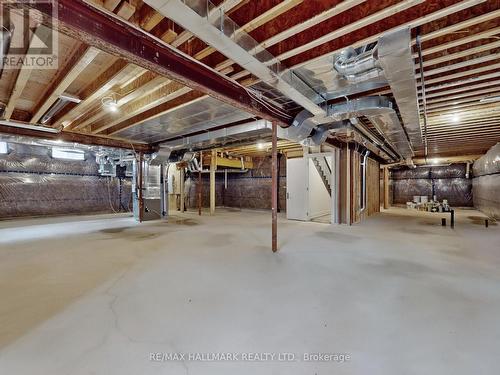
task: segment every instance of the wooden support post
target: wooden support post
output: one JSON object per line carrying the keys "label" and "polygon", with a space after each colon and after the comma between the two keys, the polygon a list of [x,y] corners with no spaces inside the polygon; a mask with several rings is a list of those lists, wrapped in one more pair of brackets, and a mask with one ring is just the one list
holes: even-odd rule
{"label": "wooden support post", "polygon": [[278,181],[278,166],[277,143],[277,122],[273,122],[272,125],[272,252],[278,252],[277,235],[277,219],[278,197],[278,191],[277,187]]}
{"label": "wooden support post", "polygon": [[387,167],[383,169],[384,173],[384,209],[388,209],[390,207],[389,196],[389,170]]}
{"label": "wooden support post", "polygon": [[211,158],[210,171],[210,215],[214,215],[215,213],[216,201],[216,178],[217,158],[217,154],[216,150],[212,150]]}
{"label": "wooden support post", "polygon": [[200,217],[202,213],[202,179],[203,159],[203,155],[201,151],[200,154],[200,159],[198,175],[198,211]]}
{"label": "wooden support post", "polygon": [[137,187],[138,191],[139,221],[141,223],[143,222],[144,212],[143,188],[143,155],[142,151],[139,155],[138,176],[138,182]]}
{"label": "wooden support post", "polygon": [[181,167],[180,172],[180,209],[181,213],[184,213],[185,211],[185,168],[183,167]]}

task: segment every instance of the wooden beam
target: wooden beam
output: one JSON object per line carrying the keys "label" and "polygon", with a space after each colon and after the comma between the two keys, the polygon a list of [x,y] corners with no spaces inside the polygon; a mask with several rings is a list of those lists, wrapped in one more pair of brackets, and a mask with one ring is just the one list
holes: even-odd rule
{"label": "wooden beam", "polygon": [[246,169],[252,169],[253,167],[253,163],[254,162],[245,160],[243,165],[241,160],[239,159],[231,159],[223,157],[217,157],[217,167],[233,168]]}
{"label": "wooden beam", "polygon": [[91,3],[101,7],[104,7],[104,0],[90,0]]}
{"label": "wooden beam", "polygon": [[104,7],[108,10],[112,12],[113,12],[120,3],[121,0],[105,0],[104,3]]}
{"label": "wooden beam", "polygon": [[[478,90],[473,90],[453,95],[448,95],[443,97],[439,97],[435,99],[428,100],[429,105],[436,103],[446,102],[450,104],[454,104],[455,100],[464,98],[472,96],[478,97],[482,97],[487,96],[483,94],[495,93],[500,91],[500,86],[494,86],[492,87],[486,88]],[[431,105],[430,108],[434,108]]]}
{"label": "wooden beam", "polygon": [[[264,24],[270,20],[274,18],[296,6],[300,4],[304,0],[285,0],[280,3],[247,23],[239,28],[234,34],[234,38],[238,38],[238,36],[243,34],[248,33]],[[195,59],[201,60],[207,57],[213,53],[217,51],[215,48],[208,46],[194,55]]]}
{"label": "wooden beam", "polygon": [[[24,64],[23,64],[20,69],[13,89],[6,107],[3,113],[2,117],[7,120],[11,118],[19,99],[21,96],[28,82],[30,77],[33,70],[32,68]],[[51,36],[51,30],[44,26],[39,26],[33,34],[34,37],[35,33],[42,42],[46,42]],[[32,37],[27,53],[27,55],[33,54],[33,51],[38,48],[33,44],[37,41]]]}
{"label": "wooden beam", "polygon": [[38,139],[51,140],[59,140],[65,142],[108,147],[126,149],[132,149],[138,152],[152,153],[156,151],[155,148],[143,143],[132,143],[128,140],[123,140],[123,139],[89,135],[76,133],[67,131],[63,131],[58,133],[49,133],[41,131],[1,125],[0,128],[0,133],[10,135],[30,137]]}
{"label": "wooden beam", "polygon": [[185,211],[185,168],[183,165],[180,169],[180,209],[181,213],[184,213]]}
{"label": "wooden beam", "polygon": [[130,75],[135,75],[138,71],[143,69],[129,64],[125,61],[120,59],[109,68],[88,86],[83,90],[80,96],[83,100],[73,109],[55,121],[55,128],[62,125],[72,130],[78,119],[84,114],[84,111],[89,110],[94,103],[118,83]]}
{"label": "wooden beam", "polygon": [[500,48],[500,41],[496,41],[494,42],[464,50],[459,52],[444,55],[438,58],[433,59],[424,61],[423,64],[424,67],[435,65],[443,63],[447,63],[454,60],[473,55],[479,53],[498,48]]}
{"label": "wooden beam", "polygon": [[52,92],[47,92],[41,102],[38,106],[31,120],[32,123],[37,123],[52,105],[57,101],[59,97],[83,71],[84,69],[88,67],[97,56],[100,53],[99,50],[93,47],[87,47],[83,55],[79,56],[75,65],[73,65],[73,61],[70,61],[63,72],[63,77]]}
{"label": "wooden beam", "polygon": [[159,44],[156,38],[121,19],[117,17],[101,11],[83,0],[57,0],[58,10],[55,18],[41,16],[55,15],[46,5],[37,2],[22,3],[23,8],[37,10],[41,13],[36,19],[49,23],[59,31],[98,48],[115,56],[121,57],[144,68],[178,82],[195,90],[203,92],[234,107],[248,112],[254,115],[270,121],[277,121],[283,126],[287,126],[291,123],[292,117],[281,112],[271,104],[264,104],[256,100],[245,88],[222,75],[194,61],[167,44]]}
{"label": "wooden beam", "polygon": [[[299,47],[295,48],[277,56],[278,59],[282,61],[288,59],[286,63],[292,70],[314,61],[338,53],[347,46],[358,47],[377,41],[379,37],[385,33],[391,32],[403,27],[408,27],[413,28],[439,19],[481,3],[485,1],[481,0],[464,0],[447,7],[437,4],[433,9],[439,9],[427,14],[423,14],[419,17],[406,21],[403,18],[401,23],[380,33],[370,35],[363,38],[363,35],[370,34],[370,28],[366,26],[382,20],[390,15],[397,18],[399,12],[413,6],[418,7],[417,3],[401,2],[395,6],[387,8],[370,16],[361,19],[348,25],[348,27],[336,30]],[[363,29],[363,33],[359,32],[356,36],[361,38],[355,41],[351,39],[347,42],[331,48],[326,43],[330,43],[342,36]],[[326,53],[320,48],[313,49],[323,44],[329,49]],[[307,51],[313,51],[313,53],[304,58],[301,54]],[[389,12],[385,13],[388,9],[393,9],[394,13]],[[419,4],[423,6],[427,4]]]}
{"label": "wooden beam", "polygon": [[123,2],[120,6],[116,14],[126,20],[129,20],[134,14],[136,10],[135,6],[134,6],[128,2]]}
{"label": "wooden beam", "polygon": [[[444,66],[430,70],[425,71],[425,77],[426,77],[443,73],[453,70],[471,66],[472,65],[482,64],[482,63],[500,59],[500,52],[495,54],[490,54],[472,59],[462,61],[457,63]],[[417,75],[416,78],[420,78]]]}
{"label": "wooden beam", "polygon": [[384,169],[383,167],[384,187],[384,198],[383,205],[384,209],[388,210],[390,206],[389,195],[389,170],[386,166]]}
{"label": "wooden beam", "polygon": [[[291,27],[263,41],[256,50],[261,51],[270,47],[301,32],[322,22],[354,7],[366,1],[367,0],[346,0],[315,16]],[[217,70],[226,68],[234,63],[231,60],[227,59],[216,67]]]}
{"label": "wooden beam", "polygon": [[164,19],[163,15],[159,13],[148,5],[143,6],[141,13],[140,26],[140,27],[145,30],[149,32],[154,28]]}
{"label": "wooden beam", "polygon": [[464,30],[469,28],[474,25],[496,19],[496,18],[500,17],[500,9],[495,11],[494,11],[460,22],[454,24],[450,26],[442,28],[439,28],[433,32],[422,35],[422,42],[428,41],[432,39],[456,32],[460,30]]}
{"label": "wooden beam", "polygon": [[364,28],[376,22],[378,22],[389,16],[394,15],[404,10],[424,2],[424,0],[405,0],[403,1],[383,9],[375,13],[351,23],[341,28],[326,34],[321,37],[304,44],[299,47],[294,48],[279,55],[278,59],[282,61],[325,43],[343,36],[362,28]]}
{"label": "wooden beam", "polygon": [[[220,12],[221,8],[225,13],[228,13],[233,9],[239,5],[243,0],[224,0],[220,5],[215,8],[214,8],[212,12]],[[185,29],[172,43],[173,47],[178,47],[186,42],[191,38],[194,37],[192,33],[186,30]]]}
{"label": "wooden beam", "polygon": [[169,43],[169,44],[173,42],[177,36],[177,34],[174,30],[170,29],[169,29],[163,33],[161,37],[161,38],[164,42]]}
{"label": "wooden beam", "polygon": [[186,105],[186,103],[191,103],[197,100],[200,100],[206,97],[203,93],[191,90],[185,87],[172,93],[166,102],[139,113],[130,118],[119,123],[103,131],[103,134],[112,135],[123,131],[141,122],[153,119],[173,111]]}
{"label": "wooden beam", "polygon": [[[92,116],[85,119],[74,126],[73,129],[81,129],[91,125],[97,127],[98,121],[104,119],[98,123],[107,122],[117,116],[123,117],[126,116],[128,111],[126,105],[142,96],[146,96],[168,84],[170,81],[163,77],[146,71],[134,80],[128,85],[124,87],[123,91],[119,92],[114,92],[115,97],[119,111],[115,113],[110,113],[102,108]],[[112,126],[110,122],[108,126]]]}
{"label": "wooden beam", "polygon": [[[120,107],[119,112],[116,116],[108,115],[101,121],[98,122],[91,125],[91,131],[95,134],[100,133],[151,108],[162,104],[182,94],[182,89],[186,89],[182,85],[176,82],[171,82],[164,80],[160,84],[157,82],[151,82],[151,85],[146,85],[137,91],[143,90],[143,89],[148,91],[145,95],[140,97],[135,100],[130,101],[126,104]],[[160,80],[160,77],[154,80]]]}
{"label": "wooden beam", "polygon": [[241,32],[249,33],[259,27],[263,25],[273,19],[295,7],[303,2],[305,0],[284,0],[274,7],[263,13],[249,22],[243,27],[241,28]]}
{"label": "wooden beam", "polygon": [[[486,39],[494,36],[500,33],[500,27],[496,27],[485,31],[462,38],[458,39],[448,42],[444,43],[440,43],[432,47],[425,47],[422,52],[424,56],[442,51],[445,51],[458,46],[469,43],[474,42],[481,39]],[[413,57],[418,59],[418,54],[414,52]],[[478,17],[472,19],[476,20]],[[451,31],[454,28],[450,28]],[[449,28],[444,28],[445,30]]]}

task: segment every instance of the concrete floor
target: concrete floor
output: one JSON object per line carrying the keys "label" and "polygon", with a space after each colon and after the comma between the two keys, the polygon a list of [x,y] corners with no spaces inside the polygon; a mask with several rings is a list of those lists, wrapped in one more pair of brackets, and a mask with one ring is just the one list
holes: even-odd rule
{"label": "concrete floor", "polygon": [[[138,225],[129,217],[92,217],[0,222],[0,374],[142,374],[238,375],[249,374],[441,374],[499,374],[498,350],[500,343],[500,229],[495,224],[485,229],[477,211],[460,211],[455,230],[440,227],[440,215],[411,212],[399,209],[392,209],[354,227],[282,221],[279,226],[281,253],[270,253],[270,217],[269,213],[219,211],[216,218],[189,213],[173,217],[169,223],[154,222]],[[162,361],[151,361],[150,355],[156,353],[236,353],[238,361]],[[243,353],[286,353],[295,353],[295,361],[243,361]],[[304,362],[302,353],[346,353],[352,357],[349,361]]]}

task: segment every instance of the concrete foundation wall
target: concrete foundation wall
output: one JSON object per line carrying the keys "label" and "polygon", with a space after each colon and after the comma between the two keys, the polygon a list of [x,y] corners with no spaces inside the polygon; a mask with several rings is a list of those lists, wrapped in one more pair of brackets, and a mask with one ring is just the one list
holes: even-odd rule
{"label": "concrete foundation wall", "polygon": [[0,156],[0,219],[30,216],[64,215],[69,214],[109,213],[121,211],[128,211],[131,199],[131,179],[122,179],[99,176],[97,172],[98,168],[93,155],[89,153],[84,161],[70,161],[54,159],[48,155],[47,148],[41,147],[30,147],[14,145],[9,154]]}
{"label": "concrete foundation wall", "polygon": [[473,168],[474,175],[473,184],[474,206],[489,216],[500,220],[500,143],[488,150],[487,154],[482,157],[475,162]]}
{"label": "concrete foundation wall", "polygon": [[[245,173],[228,173],[228,185],[226,190],[224,187],[224,173],[216,173],[216,205],[221,206],[245,209],[271,209],[271,157],[261,157],[253,159],[254,168]],[[198,175],[196,174],[189,177],[186,185],[187,207],[193,209],[198,207],[197,198],[198,190]],[[279,206],[281,211],[286,211],[286,159],[283,155],[280,159],[280,173]],[[202,205],[204,208],[209,207],[209,195],[210,191],[209,174],[205,172],[202,176]]]}
{"label": "concrete foundation wall", "polygon": [[475,207],[490,217],[500,220],[500,173],[495,175],[487,175],[474,178],[473,183],[474,205]]}
{"label": "concrete foundation wall", "polygon": [[434,194],[439,201],[447,199],[450,205],[456,207],[473,207],[472,179],[466,177],[466,164],[453,164],[449,166],[423,167],[419,167],[412,169],[405,167],[391,170],[391,175],[390,177],[392,204],[404,204],[413,200],[413,196],[427,196],[431,200]]}

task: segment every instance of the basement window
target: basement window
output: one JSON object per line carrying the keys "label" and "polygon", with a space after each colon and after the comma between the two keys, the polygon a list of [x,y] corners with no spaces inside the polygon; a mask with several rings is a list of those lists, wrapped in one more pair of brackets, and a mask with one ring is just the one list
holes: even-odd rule
{"label": "basement window", "polygon": [[56,148],[52,148],[52,157],[56,159],[78,160],[82,160],[81,161],[85,160],[85,152],[82,150],[66,149]]}
{"label": "basement window", "polygon": [[6,154],[8,153],[8,149],[7,144],[6,142],[1,142],[0,140],[0,154]]}

